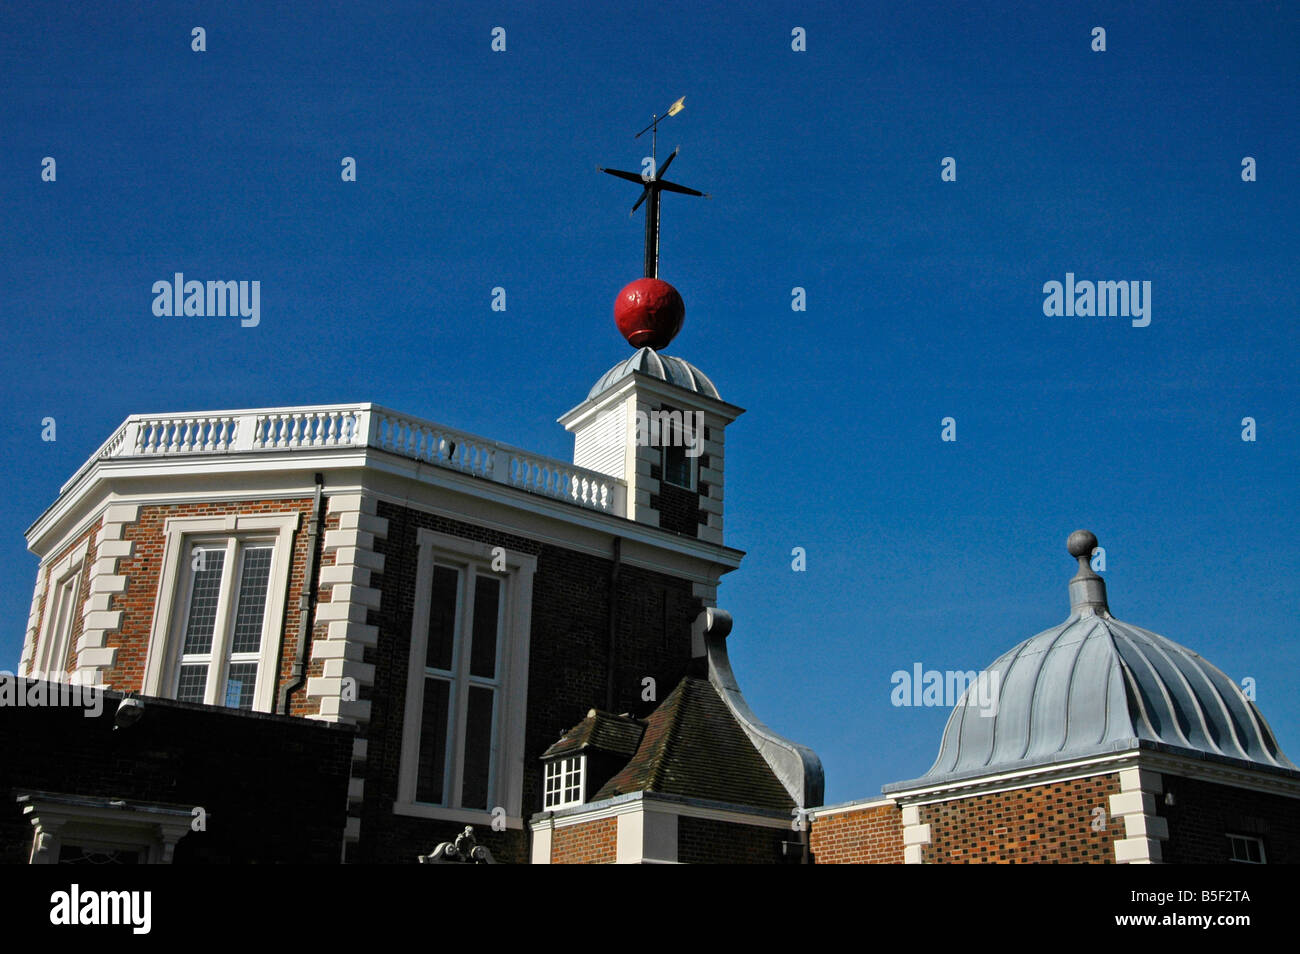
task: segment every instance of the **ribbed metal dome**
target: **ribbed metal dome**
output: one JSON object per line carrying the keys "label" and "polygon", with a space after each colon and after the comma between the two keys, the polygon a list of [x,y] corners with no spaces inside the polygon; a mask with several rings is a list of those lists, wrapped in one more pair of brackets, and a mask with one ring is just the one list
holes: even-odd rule
{"label": "ribbed metal dome", "polygon": [[997,693],[996,715],[982,715],[978,704],[956,706],[945,730],[938,759],[924,778],[989,774],[1017,767],[1134,748],[1143,740],[1279,768],[1296,769],[1280,750],[1264,718],[1230,678],[1199,655],[1162,636],[1104,615],[1073,615],[1062,624],[1024,641],[992,664],[982,676]]}
{"label": "ribbed metal dome", "polygon": [[624,378],[636,372],[642,373],[714,399],[721,400],[719,393],[713,383],[705,374],[685,360],[657,352],[645,346],[627,359],[614,366],[599,379],[589,392],[588,399],[594,398]]}
{"label": "ribbed metal dome", "polygon": [[1241,761],[1273,769],[1297,770],[1280,749],[1264,717],[1230,677],[1196,653],[1160,635],[1117,620],[1109,612],[1104,582],[1088,565],[1097,538],[1085,530],[1070,537],[1069,551],[1079,559],[1079,573],[1070,581],[1071,614],[1066,621],[1019,644],[990,665],[951,712],[935,764],[920,780],[886,786],[886,791],[914,785],[996,774],[1006,771],[1149,746]]}

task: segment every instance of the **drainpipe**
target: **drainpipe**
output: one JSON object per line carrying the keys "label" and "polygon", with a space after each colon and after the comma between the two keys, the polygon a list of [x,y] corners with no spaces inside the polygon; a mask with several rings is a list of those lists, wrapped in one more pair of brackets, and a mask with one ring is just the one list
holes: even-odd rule
{"label": "drainpipe", "polygon": [[306,663],[310,640],[311,625],[317,601],[317,596],[319,561],[317,555],[317,543],[320,525],[323,521],[323,474],[317,472],[314,476],[315,486],[312,509],[307,530],[307,566],[304,575],[304,586],[300,592],[298,624],[298,654],[291,667],[289,683],[281,688],[276,711],[288,716],[289,712],[289,696],[303,686],[306,680]]}
{"label": "drainpipe", "polygon": [[612,562],[609,579],[609,605],[607,663],[607,689],[605,710],[609,712],[615,712],[615,682],[617,611],[617,587],[620,573],[621,559],[621,538],[616,536],[613,540]]}

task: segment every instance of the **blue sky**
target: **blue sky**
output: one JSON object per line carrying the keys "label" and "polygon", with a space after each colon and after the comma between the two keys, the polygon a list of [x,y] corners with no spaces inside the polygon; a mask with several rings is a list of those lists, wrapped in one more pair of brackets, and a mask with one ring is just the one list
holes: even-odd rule
{"label": "blue sky", "polygon": [[[975,669],[1068,614],[1066,534],[1088,526],[1105,546],[1112,611],[1199,651],[1235,679],[1256,678],[1259,704],[1292,759],[1300,758],[1297,622],[1297,263],[1300,32],[1294,5],[1279,3],[970,4],[432,3],[275,5],[233,2],[7,6],[0,17],[1,354],[5,428],[0,665],[16,666],[37,563],[21,537],[69,476],[128,413],[369,400],[562,458],[572,441],[556,422],[627,349],[610,316],[616,291],[640,274],[642,219],[627,216],[636,190],[595,172],[596,164],[635,169],[644,150],[631,134],[681,94],[688,108],[663,127],[663,151],[683,145],[670,178],[713,193],[712,201],[665,196],[661,272],[687,301],[686,327],[669,350],[706,370],[728,400],[749,409],[727,432],[727,542],[749,552],[718,598],[736,617],[732,658],[751,705],[776,729],[816,748],[826,765],[828,802],[875,795],[882,784],[923,774],[935,757],[947,710],[892,707],[890,673],[902,668]],[[153,316],[151,285],[173,274],[261,281],[261,323]],[[1043,315],[1043,284],[1069,272],[1081,279],[1151,281],[1151,322]],[[340,181],[341,157],[357,158],[358,182]],[[207,29],[207,52],[190,50],[191,27]],[[56,157],[57,182],[40,181],[42,157]],[[940,419],[956,418],[957,442],[940,441]],[[40,441],[43,417],[57,419],[57,442]],[[1242,157],[1256,158],[1258,181],[1242,182]],[[493,287],[507,289],[507,312],[490,310]],[[939,179],[944,156],[957,159],[956,182]],[[1090,49],[1093,26],[1107,29],[1105,53]],[[489,49],[494,26],[506,28],[506,52]],[[791,311],[793,287],[806,288],[807,311]],[[791,570],[793,547],[807,549],[807,571]],[[807,30],[806,52],[791,50],[792,28]],[[1240,439],[1245,416],[1257,420],[1257,441]]]}

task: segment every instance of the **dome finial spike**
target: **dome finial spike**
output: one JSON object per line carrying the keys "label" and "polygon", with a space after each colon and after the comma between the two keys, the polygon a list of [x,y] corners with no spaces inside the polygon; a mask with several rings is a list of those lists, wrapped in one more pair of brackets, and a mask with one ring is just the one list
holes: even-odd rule
{"label": "dome finial spike", "polygon": [[1109,616],[1109,612],[1105,582],[1093,569],[1090,562],[1094,551],[1098,546],[1097,536],[1088,530],[1075,530],[1067,539],[1067,551],[1078,560],[1078,572],[1068,585],[1072,615],[1094,615]]}

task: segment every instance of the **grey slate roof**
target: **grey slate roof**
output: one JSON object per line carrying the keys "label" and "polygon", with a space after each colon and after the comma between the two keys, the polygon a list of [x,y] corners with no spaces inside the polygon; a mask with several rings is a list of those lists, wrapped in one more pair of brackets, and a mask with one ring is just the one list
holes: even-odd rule
{"label": "grey slate roof", "polygon": [[983,715],[972,693],[972,705],[957,704],[948,720],[937,761],[921,779],[886,786],[886,791],[983,775],[1142,746],[1229,759],[1271,769],[1297,770],[1282,752],[1261,713],[1230,678],[1198,654],[1162,636],[1104,615],[1074,613],[1064,622],[1019,644],[994,662],[985,673],[996,673],[998,701],[995,715]]}
{"label": "grey slate roof", "polygon": [[594,398],[627,376],[639,372],[714,399],[721,400],[719,393],[713,383],[705,374],[685,360],[657,352],[648,347],[643,347],[627,359],[617,364],[603,375],[590,390],[588,399]]}

